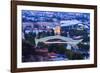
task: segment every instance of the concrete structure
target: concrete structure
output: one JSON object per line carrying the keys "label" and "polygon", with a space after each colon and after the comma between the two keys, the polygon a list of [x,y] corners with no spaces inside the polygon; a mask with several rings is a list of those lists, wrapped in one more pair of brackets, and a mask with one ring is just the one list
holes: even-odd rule
{"label": "concrete structure", "polygon": [[[61,43],[68,44],[66,48],[71,49],[71,47],[78,47],[77,44],[82,41],[82,39],[78,40],[73,40],[73,39],[69,37],[59,36],[61,35],[58,35],[54,36],[50,36],[38,39],[35,39],[35,41],[36,47],[38,43],[41,42],[48,44],[50,44]],[[60,39],[66,42],[57,42],[59,41],[53,42],[48,42],[48,40],[52,40],[53,39]]]}

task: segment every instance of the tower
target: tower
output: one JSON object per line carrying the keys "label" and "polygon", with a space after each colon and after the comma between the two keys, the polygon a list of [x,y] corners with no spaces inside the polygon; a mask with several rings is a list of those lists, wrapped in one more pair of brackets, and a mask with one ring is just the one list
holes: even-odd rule
{"label": "tower", "polygon": [[60,35],[61,31],[61,28],[58,24],[55,28],[54,33],[55,31],[55,35]]}

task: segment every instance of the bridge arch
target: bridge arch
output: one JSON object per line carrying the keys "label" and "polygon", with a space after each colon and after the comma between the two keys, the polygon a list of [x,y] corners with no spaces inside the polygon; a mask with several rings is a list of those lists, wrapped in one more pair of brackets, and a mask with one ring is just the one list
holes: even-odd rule
{"label": "bridge arch", "polygon": [[[73,45],[77,45],[78,43],[82,41],[82,39],[78,40],[73,40],[73,39],[69,37],[59,36],[61,35],[58,35],[54,36],[50,36],[38,39],[35,39],[35,41],[36,47],[38,43],[41,42],[45,42],[49,40],[56,39],[60,39],[64,41],[66,42],[61,42],[59,43],[64,43]],[[50,42],[53,43],[55,42]]]}

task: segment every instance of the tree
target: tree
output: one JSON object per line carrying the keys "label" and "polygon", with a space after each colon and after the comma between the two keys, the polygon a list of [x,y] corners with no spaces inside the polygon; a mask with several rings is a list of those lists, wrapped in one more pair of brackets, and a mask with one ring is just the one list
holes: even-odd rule
{"label": "tree", "polygon": [[84,57],[81,53],[77,52],[74,52],[70,50],[66,50],[66,56],[67,56],[69,60],[77,60],[84,59]]}

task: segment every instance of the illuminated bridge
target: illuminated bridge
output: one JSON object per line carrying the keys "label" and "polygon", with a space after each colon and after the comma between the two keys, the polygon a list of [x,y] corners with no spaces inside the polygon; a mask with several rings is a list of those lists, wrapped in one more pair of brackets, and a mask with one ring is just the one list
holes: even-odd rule
{"label": "illuminated bridge", "polygon": [[[38,39],[35,39],[35,42],[36,46],[37,46],[39,42],[44,42],[42,43],[51,44],[60,43],[64,44],[62,43],[67,44],[67,47],[70,48],[72,47],[70,46],[78,48],[76,47],[78,47],[77,44],[82,41],[82,39],[78,40],[73,40],[73,39],[69,37],[59,36],[61,35],[57,35],[55,36],[50,36]],[[53,40],[54,39],[60,39],[64,41],[65,42],[53,41],[48,42],[48,40]]]}

